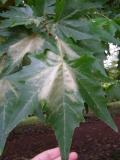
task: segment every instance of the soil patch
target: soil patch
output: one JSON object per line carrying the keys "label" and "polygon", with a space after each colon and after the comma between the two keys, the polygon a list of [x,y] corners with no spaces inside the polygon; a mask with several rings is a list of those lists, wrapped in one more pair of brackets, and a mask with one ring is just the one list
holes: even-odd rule
{"label": "soil patch", "polygon": [[[79,159],[77,160],[120,160],[120,133],[116,133],[110,128],[105,124],[99,120],[95,118],[87,118],[86,122],[80,125],[80,127],[76,128],[73,138],[73,142],[72,145],[71,150],[76,151],[79,155]],[[25,160],[29,159],[33,157],[37,154],[48,149],[50,149],[57,146],[57,142],[54,133],[51,128],[49,128],[40,124],[37,124],[33,125],[27,125],[19,127],[16,127],[13,131],[9,136],[6,145],[3,155],[0,160]],[[120,116],[115,116],[115,121],[120,131]]]}

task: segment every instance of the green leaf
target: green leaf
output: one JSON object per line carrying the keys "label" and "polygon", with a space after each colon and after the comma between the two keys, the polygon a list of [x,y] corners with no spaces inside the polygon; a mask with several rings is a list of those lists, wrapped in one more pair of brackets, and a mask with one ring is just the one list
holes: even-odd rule
{"label": "green leaf", "polygon": [[8,79],[11,77],[7,77],[5,78],[0,80],[0,90],[4,91],[0,94],[0,151],[2,151],[4,147],[6,140],[7,137],[10,132],[23,120],[30,114],[33,113],[34,109],[36,108],[38,104],[37,97],[37,93],[35,94],[30,87],[30,84],[29,86],[14,82]]}
{"label": "green leaf", "polygon": [[[76,81],[76,79],[72,70],[61,58],[61,57],[51,52],[48,52],[47,57],[45,62],[32,58],[32,62],[33,61],[31,65],[26,67],[18,73],[16,73],[16,77],[20,80],[21,79],[26,79],[31,85],[35,87],[35,89],[38,93],[38,98],[40,102],[45,101],[47,105],[48,115],[47,119],[48,121],[54,129],[60,146],[63,159],[66,160],[69,152],[72,139],[73,132],[75,128],[75,127],[79,126],[79,122],[83,121],[83,117],[82,112],[84,107],[84,103],[82,98],[79,93]],[[60,135],[62,134],[63,136]]]}
{"label": "green leaf", "polygon": [[56,0],[56,4],[55,11],[56,15],[55,16],[55,21],[58,21],[59,20],[64,9],[65,1],[66,0]]}
{"label": "green leaf", "polygon": [[85,53],[87,53],[89,56],[90,54],[94,56],[99,60],[100,60],[102,64],[103,62],[103,61],[106,57],[105,50],[109,49],[107,47],[108,43],[106,46],[105,43],[99,42],[101,41],[93,40],[83,40],[82,42],[81,40],[79,44],[80,46],[83,50],[82,52]]}
{"label": "green leaf", "polygon": [[92,35],[94,34],[89,33],[88,28],[89,30],[88,25],[89,24],[84,22],[86,21],[73,20],[62,20],[57,24],[56,24],[54,31],[56,31],[56,32],[52,34],[57,34],[58,36],[62,38],[66,37],[68,38],[72,38],[76,41],[79,40],[94,39],[98,39],[94,36]]}
{"label": "green leaf", "polygon": [[117,132],[118,132],[118,130],[110,115],[109,111],[107,109],[106,101],[105,97],[105,93],[103,92],[99,83],[95,81],[97,80],[95,79],[89,75],[89,77],[86,76],[82,74],[79,74],[79,78],[78,78],[80,90],[82,95],[84,98],[84,99],[87,103],[91,109],[95,114],[98,117],[102,120],[114,130]]}
{"label": "green leaf", "polygon": [[[44,101],[47,103],[47,120],[53,127],[61,149],[62,157],[66,160],[69,152],[71,142],[71,138],[74,130],[79,124],[79,122],[83,121],[82,110],[83,110],[84,100],[89,104],[91,108],[97,116],[103,120],[110,126],[115,130],[117,130],[116,126],[113,121],[108,111],[107,112],[106,102],[104,97],[104,93],[101,88],[100,83],[97,79],[93,78],[92,75],[95,67],[96,71],[100,71],[101,76],[106,76],[104,71],[98,65],[96,70],[96,63],[94,57],[82,56],[79,61],[80,63],[73,66],[75,70],[75,73],[68,64],[67,65],[65,61],[61,59],[66,52],[66,51],[63,52],[64,45],[60,39],[58,39],[58,47],[62,47],[60,51],[61,55],[60,57],[52,52],[48,52],[46,59],[48,61],[42,61],[33,59],[33,63],[29,66],[25,67],[21,70],[17,76],[18,80],[22,78],[27,80],[33,87],[34,85],[38,93],[38,97],[41,102]],[[77,82],[75,76],[76,73],[79,86],[79,91],[78,89]],[[78,63],[78,59],[73,59],[74,63]],[[88,66],[85,65],[87,61]],[[61,132],[63,136],[61,136]]]}
{"label": "green leaf", "polygon": [[97,19],[93,19],[91,22],[91,31],[94,35],[95,36],[102,41],[107,42],[107,43],[110,42],[115,44],[119,44],[120,42],[117,38],[114,37],[117,29],[115,22],[110,19],[104,18],[95,18]]}
{"label": "green leaf", "polygon": [[[99,1],[94,1],[90,2],[89,0],[74,0],[74,4],[73,2],[72,4],[70,0],[59,0],[61,1],[56,1],[56,16],[57,18],[57,14],[60,19],[59,15],[62,15],[61,18],[64,17],[70,17],[75,13],[79,11],[84,11],[88,10],[88,11],[92,9],[101,8],[103,3],[104,3],[103,1],[97,2]],[[81,17],[81,12],[80,15]]]}
{"label": "green leaf", "polygon": [[0,16],[6,18],[1,22],[1,26],[0,28],[4,28],[17,26],[20,25],[32,25],[39,26],[42,21],[43,21],[43,17],[38,17],[34,16],[32,9],[28,6],[24,7],[10,7],[10,10],[9,10],[5,12],[0,13]]}
{"label": "green leaf", "polygon": [[107,80],[108,80],[108,79],[107,75],[103,66],[104,65],[100,63],[100,61],[93,56],[91,55],[89,55],[85,54],[87,55],[82,55],[81,57],[76,60],[72,62],[71,61],[71,66],[77,70],[81,70],[79,71],[82,72],[86,75],[90,75],[89,74],[96,78],[97,79],[102,81]]}
{"label": "green leaf", "polygon": [[112,85],[106,90],[106,94],[109,102],[110,101],[120,100],[120,93],[119,95],[120,89],[120,84],[119,83],[115,83],[117,84]]}
{"label": "green leaf", "polygon": [[101,86],[101,82],[97,78],[97,76],[95,76],[96,72],[98,73],[100,79],[102,80],[101,76],[105,77],[106,75],[104,71],[97,65],[96,67],[96,63],[94,58],[86,56],[82,56],[78,61],[77,59],[74,65],[75,70],[76,68],[76,74],[79,85],[79,89],[82,96],[87,103],[91,109],[95,114],[112,128],[116,131],[117,131],[117,128],[110,115],[107,109],[106,101],[105,97],[105,93],[103,91]]}
{"label": "green leaf", "polygon": [[[63,39],[67,37],[68,38],[73,38],[75,41],[80,40],[93,40],[99,42],[111,42],[115,44],[119,44],[120,42],[117,38],[114,37],[116,32],[117,28],[116,24],[110,20],[104,18],[98,18],[90,20],[80,18],[82,19],[78,20],[80,19],[71,19],[67,18],[65,19],[61,19],[59,23],[56,23],[53,27],[53,34],[56,34]],[[101,24],[101,19],[102,19],[102,23]],[[89,46],[89,43],[88,44]]]}
{"label": "green leaf", "polygon": [[26,0],[26,3],[31,6],[36,16],[38,16],[49,15],[54,14],[54,10],[55,0],[49,0],[51,1],[47,0]]}

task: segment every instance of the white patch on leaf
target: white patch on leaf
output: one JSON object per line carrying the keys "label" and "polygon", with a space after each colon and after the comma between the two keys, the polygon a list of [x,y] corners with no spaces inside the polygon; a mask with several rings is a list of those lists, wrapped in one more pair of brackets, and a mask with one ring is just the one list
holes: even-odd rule
{"label": "white patch on leaf", "polygon": [[70,47],[69,46],[66,42],[62,41],[60,38],[56,37],[56,38],[58,45],[59,50],[63,57],[64,57],[65,54],[67,56],[69,60],[73,60],[79,58],[79,55]]}
{"label": "white patch on leaf", "polygon": [[33,35],[31,36],[25,37],[25,38],[16,43],[9,47],[8,52],[12,58],[13,64],[19,63],[23,58],[25,55],[25,54],[29,53],[33,53],[38,51],[41,50],[44,44],[44,39],[42,39],[42,38],[35,35]]}
{"label": "white patch on leaf", "polygon": [[32,85],[36,88],[38,93],[38,97],[40,101],[42,100],[46,100],[49,105],[50,103],[50,106],[55,106],[60,104],[63,98],[63,96],[65,96],[70,99],[74,102],[77,102],[78,92],[79,92],[78,89],[76,82],[75,77],[71,69],[63,60],[59,59],[58,62],[54,62],[56,63],[52,66],[48,66],[46,69],[44,69],[35,75],[35,76],[28,79],[28,82],[32,83]]}
{"label": "white patch on leaf", "polygon": [[14,96],[18,97],[18,95],[14,87],[9,81],[5,79],[1,79],[0,82],[0,90],[3,92],[0,92],[0,102],[1,104],[4,103],[5,97],[6,99],[6,94],[10,91],[11,91],[16,95]]}

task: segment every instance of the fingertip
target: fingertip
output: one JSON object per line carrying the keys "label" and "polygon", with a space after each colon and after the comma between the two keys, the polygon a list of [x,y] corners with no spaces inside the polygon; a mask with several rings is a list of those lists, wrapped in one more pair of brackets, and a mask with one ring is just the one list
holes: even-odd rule
{"label": "fingertip", "polygon": [[69,160],[77,160],[78,158],[78,154],[75,152],[71,152],[69,158]]}

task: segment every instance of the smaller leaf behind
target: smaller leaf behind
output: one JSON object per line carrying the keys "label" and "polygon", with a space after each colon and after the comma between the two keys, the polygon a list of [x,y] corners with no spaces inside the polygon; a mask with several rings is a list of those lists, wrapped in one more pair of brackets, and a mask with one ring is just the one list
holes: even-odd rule
{"label": "smaller leaf behind", "polygon": [[108,125],[115,131],[118,132],[118,130],[108,110],[107,109],[106,101],[104,92],[103,92],[101,87],[99,83],[95,81],[95,79],[89,76],[89,77],[82,75],[84,74],[79,74],[78,83],[79,81],[80,94],[81,92],[82,96],[91,109],[95,114],[98,117],[102,120]]}
{"label": "smaller leaf behind", "polygon": [[32,10],[29,6],[24,6],[26,7],[10,7],[10,10],[9,10],[5,12],[0,13],[0,16],[6,19],[2,20],[0,28],[14,27],[20,25],[26,25],[26,26],[30,25],[34,25],[39,26],[42,21],[43,23],[43,17],[38,17],[34,16],[34,14]]}
{"label": "smaller leaf behind", "polygon": [[65,0],[56,0],[55,11],[56,15],[55,13],[55,21],[58,21],[61,17],[63,10],[64,10]]}
{"label": "smaller leaf behind", "polygon": [[[57,24],[56,25],[54,30],[53,28],[53,34],[57,34],[57,36],[63,39],[64,38],[73,38],[75,41],[80,40],[92,39],[96,39],[96,37],[92,35],[92,34],[85,30],[83,31],[84,30],[80,28],[81,24],[83,28],[83,26],[84,22],[82,22],[79,20],[75,21],[71,20],[70,21],[64,20],[62,22],[62,20]],[[69,25],[66,23],[70,23]],[[77,25],[76,23],[77,21]]]}
{"label": "smaller leaf behind", "polygon": [[[116,126],[111,117],[109,112],[108,112],[106,103],[105,94],[102,89],[101,84],[101,82],[102,80],[107,79],[105,74],[100,66],[96,66],[96,64],[95,59],[91,57],[91,58],[87,56],[88,57],[84,56],[77,60],[76,66],[75,64],[74,67],[79,86],[79,90],[82,96],[85,101],[89,106],[94,113],[101,119],[106,123],[113,129],[116,131],[118,131]],[[97,77],[94,75],[96,71],[98,73],[99,77]],[[103,76],[104,78],[101,77]],[[99,81],[100,79],[101,81]]]}
{"label": "smaller leaf behind", "polygon": [[91,55],[85,54],[86,55],[81,55],[81,57],[71,62],[71,66],[77,70],[79,70],[86,75],[90,75],[89,74],[93,76],[95,79],[96,77],[96,80],[104,81],[109,79],[107,76],[107,75],[103,66],[103,63],[102,65],[100,60],[99,62],[99,59]]}
{"label": "smaller leaf behind", "polygon": [[25,4],[26,2],[33,10],[35,15],[38,16],[42,16],[45,15],[43,16],[53,15],[54,14],[55,0],[25,0]]}
{"label": "smaller leaf behind", "polygon": [[[56,11],[55,9],[56,13],[56,18],[58,14],[58,17],[59,17],[58,20],[61,18],[62,20],[62,18],[71,17],[71,14],[72,16],[75,12],[80,11],[84,11],[85,13],[88,9],[88,11],[92,9],[96,10],[98,8],[102,8],[103,1],[97,2],[99,1],[91,1],[91,2],[88,0],[74,0],[74,3],[71,2],[71,0],[62,0],[58,1],[60,0],[56,1]],[[59,16],[60,15],[60,18]]]}

